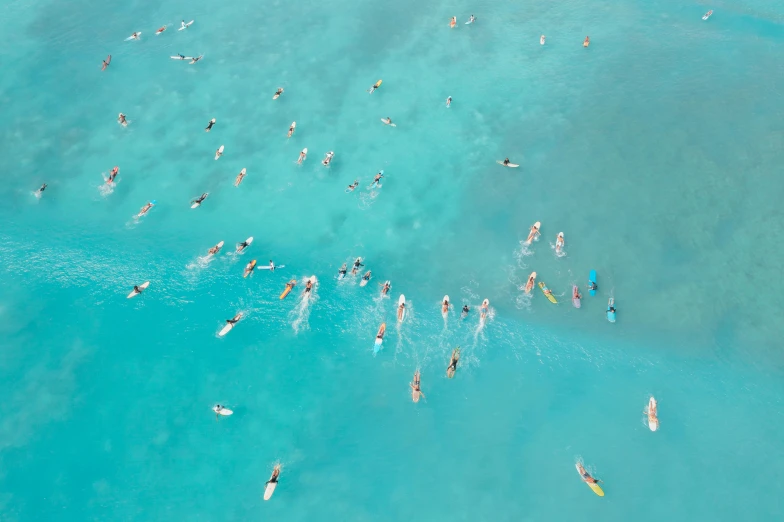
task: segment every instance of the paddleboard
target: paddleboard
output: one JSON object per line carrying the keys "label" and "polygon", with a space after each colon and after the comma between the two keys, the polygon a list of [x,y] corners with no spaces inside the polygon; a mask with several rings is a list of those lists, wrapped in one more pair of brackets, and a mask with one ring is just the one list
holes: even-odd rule
{"label": "paddleboard", "polygon": [[578,298],[574,296],[575,291],[578,291],[578,287],[575,285],[573,285],[573,293],[572,302],[574,307],[579,309],[581,306],[581,300]]}
{"label": "paddleboard", "polygon": [[[658,429],[658,419],[654,417],[653,420],[649,414],[648,421],[649,429],[654,432]],[[657,406],[657,403],[654,397],[651,397],[649,401],[648,412],[655,411]]]}
{"label": "paddleboard", "polygon": [[512,164],[514,163],[504,164],[505,163],[501,160],[497,160],[497,163],[501,165],[506,167],[515,168],[519,167],[519,164]]}
{"label": "paddleboard", "polygon": [[290,292],[296,284],[296,282],[292,283],[294,284],[289,284],[291,283],[287,284],[283,292],[280,294],[279,299],[284,299]]}
{"label": "paddleboard", "polygon": [[[226,323],[226,325],[222,328],[218,334],[220,337],[224,336],[231,330],[232,330],[236,323],[234,324],[230,323]],[[242,318],[242,314],[240,313],[241,314],[236,314],[240,317],[237,319],[241,320]]]}
{"label": "paddleboard", "polygon": [[238,175],[235,180],[235,182],[234,186],[237,187],[239,186],[243,179],[246,174],[246,168],[243,168]]}
{"label": "paddleboard", "polygon": [[[134,297],[140,293],[142,292],[137,292],[135,289],[131,291],[131,293],[126,297],[130,299]],[[143,290],[147,288],[149,286],[150,282],[148,281],[146,282],[145,282],[141,285],[139,285],[139,288]]]}
{"label": "paddleboard", "polygon": [[385,333],[386,324],[383,322],[378,331],[374,346],[374,353],[378,353],[381,349],[383,342],[383,337]]}
{"label": "paddleboard", "polygon": [[141,36],[142,32],[137,32],[136,34],[136,38],[132,35],[125,39],[125,41],[128,41],[136,39]]}
{"label": "paddleboard", "polygon": [[215,160],[218,160],[219,158],[222,154],[224,150],[224,146],[222,144],[217,151],[215,155]]}
{"label": "paddleboard", "polygon": [[[598,496],[603,497],[604,493],[602,489],[598,484],[585,482]],[[576,468],[582,480],[582,474],[581,474],[578,466],[576,464]]]}
{"label": "paddleboard", "polygon": [[702,20],[707,20],[712,16],[713,12],[713,10],[711,10],[705,14],[702,18]]}
{"label": "paddleboard", "polygon": [[233,414],[233,411],[227,408],[223,407],[219,410],[218,411],[217,407],[213,407],[213,411],[218,414],[224,416],[229,416]]}
{"label": "paddleboard", "polygon": [[388,123],[388,120],[384,118],[381,118],[381,121],[387,125],[394,127],[396,127],[396,124],[394,123]]}
{"label": "paddleboard", "polygon": [[608,321],[612,323],[615,323],[616,317],[616,312],[612,311],[610,311],[610,308],[614,306],[614,298],[610,298],[608,302],[607,317]]}
{"label": "paddleboard", "polygon": [[449,307],[449,296],[445,295],[442,301],[442,316],[446,319],[448,315]]}
{"label": "paddleboard", "polygon": [[252,272],[256,265],[256,261],[255,259],[250,262],[250,267],[245,269],[244,271],[243,278],[247,278],[250,273]]}
{"label": "paddleboard", "polygon": [[406,302],[405,297],[402,293],[399,298],[397,314],[398,322],[402,322],[404,320],[406,313],[405,304]]}
{"label": "paddleboard", "polygon": [[538,285],[550,302],[557,304],[557,300],[556,299],[549,290],[546,286],[544,282],[539,282]]}
{"label": "paddleboard", "polygon": [[194,20],[191,20],[191,21],[187,23],[183,26],[182,26],[178,29],[179,31],[187,29],[188,27],[194,23]]}
{"label": "paddleboard", "polygon": [[[591,270],[589,273],[589,285],[590,287],[590,283],[597,283],[597,275],[595,270]],[[592,297],[596,295],[596,291],[595,289],[591,289],[590,288],[589,293]]]}

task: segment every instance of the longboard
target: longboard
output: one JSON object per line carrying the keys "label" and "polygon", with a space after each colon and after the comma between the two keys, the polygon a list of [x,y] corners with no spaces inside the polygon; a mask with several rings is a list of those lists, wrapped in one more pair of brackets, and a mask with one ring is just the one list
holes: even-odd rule
{"label": "longboard", "polygon": [[558,302],[556,298],[552,294],[546,286],[544,282],[539,282],[538,285],[549,301],[555,304]]}
{"label": "longboard", "polygon": [[233,411],[229,409],[224,407],[219,410],[215,407],[213,407],[213,411],[218,414],[224,416],[229,416],[233,414]]}
{"label": "longboard", "polygon": [[[218,334],[220,337],[225,336],[228,332],[232,330],[236,323],[235,324],[229,323],[227,323],[220,331]],[[238,320],[242,320],[242,314],[241,313],[236,315],[240,316],[239,317]]]}
{"label": "longboard", "polygon": [[[257,269],[264,270],[271,270],[271,268],[269,265],[265,265],[265,266],[260,267]],[[286,265],[275,265],[274,268],[276,269],[285,268]]]}
{"label": "longboard", "polygon": [[218,160],[219,158],[222,154],[224,150],[224,145],[221,145],[217,151],[216,150],[215,158],[213,159]]}
{"label": "longboard", "polygon": [[[127,297],[129,299],[134,297],[140,294],[142,292],[137,292],[134,288],[131,292]],[[140,285],[139,284],[139,288],[142,290],[146,289],[150,284],[150,283],[151,282],[147,281]]]}

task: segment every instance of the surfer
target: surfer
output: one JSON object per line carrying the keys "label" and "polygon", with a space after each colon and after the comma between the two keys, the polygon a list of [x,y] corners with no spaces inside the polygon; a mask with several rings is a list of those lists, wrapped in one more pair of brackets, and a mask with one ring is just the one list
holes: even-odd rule
{"label": "surfer", "polygon": [[450,21],[450,28],[454,28],[456,25],[456,18],[457,17],[453,16]]}
{"label": "surfer", "polygon": [[236,252],[239,253],[243,251],[248,245],[249,247],[249,242],[245,241],[242,242],[237,244],[236,248]]}
{"label": "surfer", "polygon": [[[208,123],[207,127],[205,128],[205,132],[210,132],[212,128],[216,122],[216,118],[212,118]],[[185,59],[184,57],[181,59]]]}
{"label": "surfer", "polygon": [[223,412],[224,408],[224,407],[219,404],[216,404],[213,408],[213,410],[216,414],[216,420],[219,419],[222,410]]}
{"label": "surfer", "polygon": [[177,57],[170,57],[173,59],[185,60],[188,59],[187,57],[179,53],[177,53]]}
{"label": "surfer", "polygon": [[453,97],[449,96],[448,97],[446,100],[446,107],[449,108],[451,104],[452,98]]}
{"label": "surfer", "polygon": [[278,482],[280,471],[280,465],[276,465],[273,470],[272,474],[269,480],[265,483],[265,487],[270,484],[277,484]]}
{"label": "surfer", "polygon": [[203,55],[200,55],[200,56],[192,58],[191,62],[188,63],[190,64],[194,64],[198,62],[199,60],[203,58]]}
{"label": "surfer", "polygon": [[587,35],[583,43],[583,47],[586,48],[590,45],[590,37],[588,36]]}
{"label": "surfer", "polygon": [[217,254],[220,250],[222,246],[222,242],[218,244],[208,250],[208,254],[211,255]]}
{"label": "surfer", "polygon": [[449,365],[446,371],[448,377],[451,378],[453,377],[456,371],[460,355],[460,348],[459,346],[453,350],[450,361]]}
{"label": "surfer", "polygon": [[380,120],[385,124],[388,125],[392,125],[394,126],[392,121],[390,117],[388,117],[385,119]]}
{"label": "surfer", "polygon": [[381,292],[382,296],[385,295],[387,295],[388,291],[391,289],[391,285],[390,281],[387,281],[383,284]]}
{"label": "surfer", "polygon": [[255,260],[251,260],[245,267],[243,276],[246,277],[251,274],[254,269],[255,269]]}
{"label": "surfer", "polygon": [[110,173],[110,174],[106,181],[107,184],[112,184],[119,172],[119,167],[115,166]]}
{"label": "surfer", "polygon": [[654,398],[652,396],[649,402],[649,406],[646,412],[648,418],[649,424],[654,425],[658,425],[657,410],[657,404]]}
{"label": "surfer", "polygon": [[311,280],[308,280],[305,287],[304,293],[305,295],[309,294],[312,290],[313,286],[313,284]]}
{"label": "surfer", "polygon": [[420,387],[420,373],[417,369],[413,377],[413,381],[410,385],[412,392],[412,398],[415,403],[419,401],[420,397],[425,398],[425,396]]}
{"label": "surfer", "polygon": [[487,316],[489,310],[488,306],[489,304],[489,300],[485,299],[482,304],[480,308],[480,323],[484,323],[485,320]]}
{"label": "surfer", "polygon": [[470,309],[468,305],[464,305],[462,309],[461,315],[461,319],[466,317],[468,314],[470,310]]}
{"label": "surfer", "polygon": [[543,45],[545,44],[545,39],[546,41],[545,35],[541,35],[540,38],[540,44]]}
{"label": "surfer", "polygon": [[47,184],[45,183],[37,190],[37,194],[39,194],[39,195],[43,192],[44,192],[47,187]]}
{"label": "surfer", "polygon": [[354,262],[353,266],[352,271],[351,270],[352,275],[356,275],[359,269],[359,268],[364,266],[361,261],[362,261],[362,257],[358,257]]}
{"label": "surfer", "polygon": [[274,260],[270,260],[269,263],[269,268],[270,272],[274,272],[276,266],[273,261]]}
{"label": "surfer", "polygon": [[223,152],[220,147],[219,149],[216,150],[215,154],[215,158],[216,160],[223,155]]}
{"label": "surfer", "polygon": [[180,30],[187,29],[189,26],[189,24],[186,24],[184,20],[181,21],[181,26]]}
{"label": "surfer", "polygon": [[616,310],[614,306],[614,302],[613,304],[610,304],[607,311],[609,315],[610,313],[615,314],[616,312]]}
{"label": "surfer", "polygon": [[341,278],[345,276],[347,272],[347,263],[343,263],[343,264],[339,270],[339,272],[338,270],[339,276],[337,277]]}
{"label": "surfer", "polygon": [[108,55],[106,59],[102,61],[102,68],[101,70],[103,71],[110,65],[111,61],[111,55]]}
{"label": "surfer", "polygon": [[158,35],[165,31],[167,26],[163,25],[165,26],[163,26],[157,30],[155,34]]}
{"label": "surfer", "polygon": [[296,279],[291,279],[285,286],[287,291],[290,291],[296,284]]}
{"label": "surfer", "polygon": [[284,91],[284,89],[282,88],[278,88],[275,93],[273,99],[277,99]]}
{"label": "surfer", "polygon": [[369,270],[362,276],[362,280],[367,281],[371,278],[371,271]]}
{"label": "surfer", "polygon": [[597,283],[593,281],[589,281],[589,283],[588,287],[590,291],[595,291],[599,288],[598,287]]}
{"label": "surfer", "polygon": [[136,217],[140,217],[147,213],[154,205],[154,202],[149,202],[144,206],[142,207]]}
{"label": "surfer", "polygon": [[526,294],[530,293],[530,292],[533,287],[535,283],[536,276],[536,272],[532,272],[529,276],[529,277],[526,283],[524,290]]}
{"label": "surfer", "polygon": [[405,301],[401,299],[401,301],[398,307],[397,312],[398,321],[401,322],[403,321],[405,312]]}
{"label": "surfer", "polygon": [[235,186],[239,186],[246,174],[246,169],[243,168],[238,175],[235,180]]}
{"label": "surfer", "polygon": [[134,285],[133,288],[134,295],[137,295],[143,292],[144,289],[136,285]]}
{"label": "surfer", "polygon": [[539,226],[536,225],[540,222],[538,222],[532,226],[526,241],[529,244],[538,236],[540,235]]}
{"label": "surfer", "polygon": [[241,319],[242,315],[241,313],[237,313],[232,319],[226,320],[226,323],[232,326],[234,325]]}
{"label": "surfer", "polygon": [[296,122],[292,122],[292,123],[288,131],[287,137],[290,138],[293,134],[295,130],[296,126]]}
{"label": "surfer", "polygon": [[449,311],[450,306],[451,306],[448,299],[444,299],[442,303],[442,314],[447,314]]}
{"label": "surfer", "polygon": [[359,184],[358,180],[354,180],[353,184],[349,185],[346,190],[348,192],[350,192],[354,190]]}
{"label": "surfer", "polygon": [[475,22],[476,19],[474,15],[470,15],[470,17],[467,23],[465,24],[470,24],[474,22]]}
{"label": "surfer", "polygon": [[329,166],[334,156],[334,152],[330,151],[326,154],[324,161],[323,159],[322,164],[325,166]]}
{"label": "surfer", "polygon": [[118,119],[118,123],[119,123],[124,126],[127,126],[128,123],[126,117],[127,116],[122,113],[119,113]]}
{"label": "surfer", "polygon": [[503,160],[503,164],[504,166],[508,166],[510,164],[510,160],[508,157]]}
{"label": "surfer", "polygon": [[575,285],[573,289],[573,299],[581,300],[582,296],[579,291],[579,288]]}
{"label": "surfer", "polygon": [[581,463],[577,463],[576,465],[579,472],[584,482],[591,484],[596,484],[603,481],[594,478],[586,471],[584,467]]}
{"label": "surfer", "polygon": [[140,38],[140,34],[139,32],[135,32],[130,36],[129,40],[130,39],[138,40]]}
{"label": "surfer", "polygon": [[375,90],[381,86],[382,82],[382,80],[378,80],[368,91],[368,93],[372,94]]}
{"label": "surfer", "polygon": [[371,182],[371,187],[373,187],[375,185],[380,186],[380,181],[384,176],[383,177],[383,172],[380,172],[376,174],[372,183]]}
{"label": "surfer", "polygon": [[208,193],[203,193],[200,197],[192,201],[192,205],[194,205],[198,206],[208,197]]}
{"label": "surfer", "polygon": [[307,149],[303,149],[300,153],[297,162],[297,164],[302,164],[302,162],[306,159],[307,155]]}
{"label": "surfer", "polygon": [[564,233],[560,232],[557,237],[555,245],[555,249],[556,253],[560,253],[562,249],[564,246]]}

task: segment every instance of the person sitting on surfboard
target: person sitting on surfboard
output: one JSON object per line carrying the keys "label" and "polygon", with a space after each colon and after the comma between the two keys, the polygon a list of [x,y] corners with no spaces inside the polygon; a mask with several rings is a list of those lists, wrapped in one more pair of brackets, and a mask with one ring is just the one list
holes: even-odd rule
{"label": "person sitting on surfboard", "polygon": [[452,377],[456,371],[460,355],[460,347],[458,346],[452,353],[449,365],[446,371],[448,377]]}
{"label": "person sitting on surfboard", "polygon": [[127,126],[127,122],[128,124],[126,117],[123,113],[119,113],[118,119],[118,123],[119,123],[124,126]]}
{"label": "person sitting on surfboard", "polygon": [[381,121],[387,125],[392,125],[393,123],[390,117],[388,117],[384,120]]}
{"label": "person sitting on surfboard", "polygon": [[350,192],[354,190],[359,184],[358,180],[354,180],[353,184],[352,184],[347,187],[347,192]]}
{"label": "person sitting on surfboard", "polygon": [[588,286],[589,290],[596,291],[598,288],[597,283],[592,281],[589,281],[590,284]]}
{"label": "person sitting on surfboard", "polygon": [[465,318],[468,314],[470,310],[469,306],[468,305],[464,305],[462,309],[461,316],[461,318]]}
{"label": "person sitting on surfboard", "polygon": [[583,45],[586,49],[589,46],[590,42],[590,37],[588,36],[587,35],[584,41]]}
{"label": "person sitting on surfboard", "polygon": [[594,478],[586,471],[582,464],[578,463],[577,464],[578,471],[582,477],[583,481],[589,484],[596,484],[603,481]]}
{"label": "person sitting on surfboard", "polygon": [[389,281],[387,281],[383,284],[381,292],[383,294],[381,295],[386,295],[391,288],[391,285]]}
{"label": "person sitting on surfboard", "polygon": [[133,290],[137,295],[143,292],[143,289],[136,285],[134,285]]}
{"label": "person sitting on surfboard", "polygon": [[364,264],[362,264],[362,258],[358,257],[354,262],[352,270],[352,275],[356,275],[358,272],[359,268],[364,266]]}
{"label": "person sitting on surfboard", "polygon": [[371,187],[374,185],[379,185],[380,179],[384,177],[382,172],[380,172],[376,174],[373,181],[371,185]]}
{"label": "person sitting on surfboard", "polygon": [[[205,127],[205,132],[210,132],[210,131],[216,122],[216,118],[212,118],[209,122],[206,128]],[[181,59],[185,59],[184,55]],[[183,55],[178,55],[181,56]]]}
{"label": "person sitting on surfboard", "polygon": [[112,184],[119,172],[119,167],[115,166],[110,173],[109,177],[106,181],[107,184]]}
{"label": "person sitting on surfboard", "polygon": [[213,409],[214,412],[215,410],[216,415],[216,419],[219,419],[220,415],[220,412],[225,408],[219,404],[216,404]]}
{"label": "person sitting on surfboard", "polygon": [[110,65],[111,61],[111,55],[108,55],[106,59],[102,61],[102,68],[101,70],[103,71]]}
{"label": "person sitting on surfboard", "polygon": [[510,164],[510,160],[508,157],[503,160],[503,164],[504,166],[508,166]]}
{"label": "person sitting on surfboard", "polygon": [[475,22],[476,19],[474,15],[471,15],[467,23],[468,24]]}

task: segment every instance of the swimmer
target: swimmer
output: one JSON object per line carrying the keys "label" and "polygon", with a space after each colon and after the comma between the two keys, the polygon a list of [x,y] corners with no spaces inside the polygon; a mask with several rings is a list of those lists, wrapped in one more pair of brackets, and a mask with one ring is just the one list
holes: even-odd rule
{"label": "swimmer", "polygon": [[352,275],[356,275],[358,272],[359,268],[364,266],[361,261],[362,261],[362,257],[358,257],[354,262],[353,267],[351,273]]}
{"label": "swimmer", "polygon": [[243,277],[246,277],[252,273],[255,268],[256,262],[255,264],[255,260],[251,260],[246,266],[243,273]]}
{"label": "swimmer", "polygon": [[215,154],[215,158],[216,160],[222,156],[223,154],[223,152],[220,147],[219,149],[216,150]]}
{"label": "swimmer", "polygon": [[544,45],[545,43],[546,38],[545,35],[541,35],[540,38],[540,45]]}
{"label": "swimmer", "polygon": [[208,197],[209,193],[203,193],[200,197],[192,201],[192,208],[198,207],[204,200]]}
{"label": "swimmer", "polygon": [[145,206],[142,207],[137,215],[137,218],[142,216],[144,215],[154,206],[155,202],[153,200],[152,202],[148,202]]}
{"label": "swimmer", "polygon": [[347,187],[346,192],[350,192],[354,190],[359,184],[358,180],[355,180],[352,184]]}
{"label": "swimmer", "polygon": [[380,179],[384,177],[382,172],[380,172],[376,174],[372,183],[371,186],[372,187],[375,185],[380,186]]}
{"label": "swimmer", "polygon": [[119,167],[115,166],[110,173],[110,174],[106,181],[107,184],[112,184],[114,181],[119,172]]}
{"label": "swimmer", "polygon": [[244,241],[242,242],[237,244],[236,247],[236,252],[239,253],[243,251],[250,243],[246,241]]}
{"label": "swimmer", "polygon": [[126,117],[127,116],[122,113],[119,113],[118,119],[118,123],[119,123],[124,126],[127,126],[128,124]]}
{"label": "swimmer", "polygon": [[450,361],[449,365],[446,371],[448,378],[452,378],[456,371],[460,355],[460,348],[459,346],[453,350]]}
{"label": "swimmer", "polygon": [[45,183],[37,190],[37,194],[39,194],[39,195],[44,192],[47,187],[47,184]]}
{"label": "swimmer", "polygon": [[324,161],[323,159],[322,164],[325,166],[329,166],[334,156],[334,152],[330,151],[326,154]]}
{"label": "swimmer", "polygon": [[390,281],[387,281],[383,284],[381,292],[382,296],[386,296],[391,288],[391,284]]}
{"label": "swimmer", "polygon": [[474,15],[470,15],[470,17],[466,24],[470,24],[475,22],[476,21],[476,17]]}
{"label": "swimmer", "polygon": [[579,472],[581,476],[583,481],[589,484],[596,484],[603,481],[594,478],[587,472],[582,464],[578,463],[576,465]]}
{"label": "swimmer", "polygon": [[586,48],[589,46],[590,42],[590,37],[588,36],[587,35],[583,43],[583,47]]}
{"label": "swimmer", "polygon": [[565,243],[564,240],[564,235],[561,231],[556,238],[555,249],[556,253],[560,253],[563,248]]}
{"label": "swimmer", "polygon": [[278,98],[282,93],[283,95],[284,89],[282,88],[278,88],[275,93],[273,97],[273,100]]}
{"label": "swimmer", "polygon": [[191,62],[188,63],[190,64],[194,64],[201,60],[203,57],[203,55],[200,55],[200,56],[192,58]]}
{"label": "swimmer", "polygon": [[527,244],[530,244],[534,239],[540,235],[539,227],[536,225],[540,222],[538,222],[532,226],[526,241]]}
{"label": "swimmer", "polygon": [[470,310],[470,309],[468,305],[464,305],[462,309],[461,315],[461,319],[465,318],[468,314]]}
{"label": "swimmer", "polygon": [[413,381],[410,385],[412,392],[412,398],[415,403],[419,401],[420,397],[425,398],[425,396],[420,387],[420,373],[418,369],[414,374]]}
{"label": "swimmer", "polygon": [[525,286],[524,290],[526,294],[530,293],[530,292],[534,285],[537,276],[536,272],[532,272],[529,276],[529,277]]}
{"label": "swimmer", "polygon": [[362,276],[362,280],[367,281],[369,281],[371,277],[371,271],[369,270]]}
{"label": "swimmer", "polygon": [[446,100],[446,106],[448,109],[451,105],[452,98],[453,97],[449,96],[448,97]]}
{"label": "swimmer", "polygon": [[296,122],[292,122],[292,123],[288,131],[287,137],[289,138],[294,134],[296,126]]}
{"label": "swimmer", "polygon": [[367,92],[371,94],[382,85],[382,80],[378,80]]}
{"label": "swimmer", "polygon": [[312,291],[313,285],[312,281],[310,280],[308,280],[305,287],[304,293],[306,296]]}
{"label": "swimmer", "polygon": [[213,247],[208,250],[208,254],[211,255],[217,254],[220,250],[222,247],[222,243],[224,242],[219,242],[221,243],[217,244]]}
{"label": "swimmer", "polygon": [[345,277],[345,276],[347,272],[347,263],[343,263],[343,264],[339,270],[338,272],[339,276],[338,277],[340,278]]}
{"label": "swimmer", "polygon": [[297,164],[302,164],[305,159],[306,159],[307,155],[307,149],[303,149],[300,153],[297,162]]}
{"label": "swimmer", "polygon": [[449,24],[450,28],[454,28],[456,25],[456,18],[454,15],[451,19]]}
{"label": "swimmer", "polygon": [[207,127],[205,128],[205,132],[210,132],[212,128],[216,122],[216,118],[212,118],[208,123]]}
{"label": "swimmer", "polygon": [[111,61],[111,55],[108,55],[106,59],[102,61],[102,68],[101,70],[103,71],[110,65]]}
{"label": "swimmer", "polygon": [[164,25],[155,32],[155,35],[158,35],[165,31],[167,27],[168,26]]}

